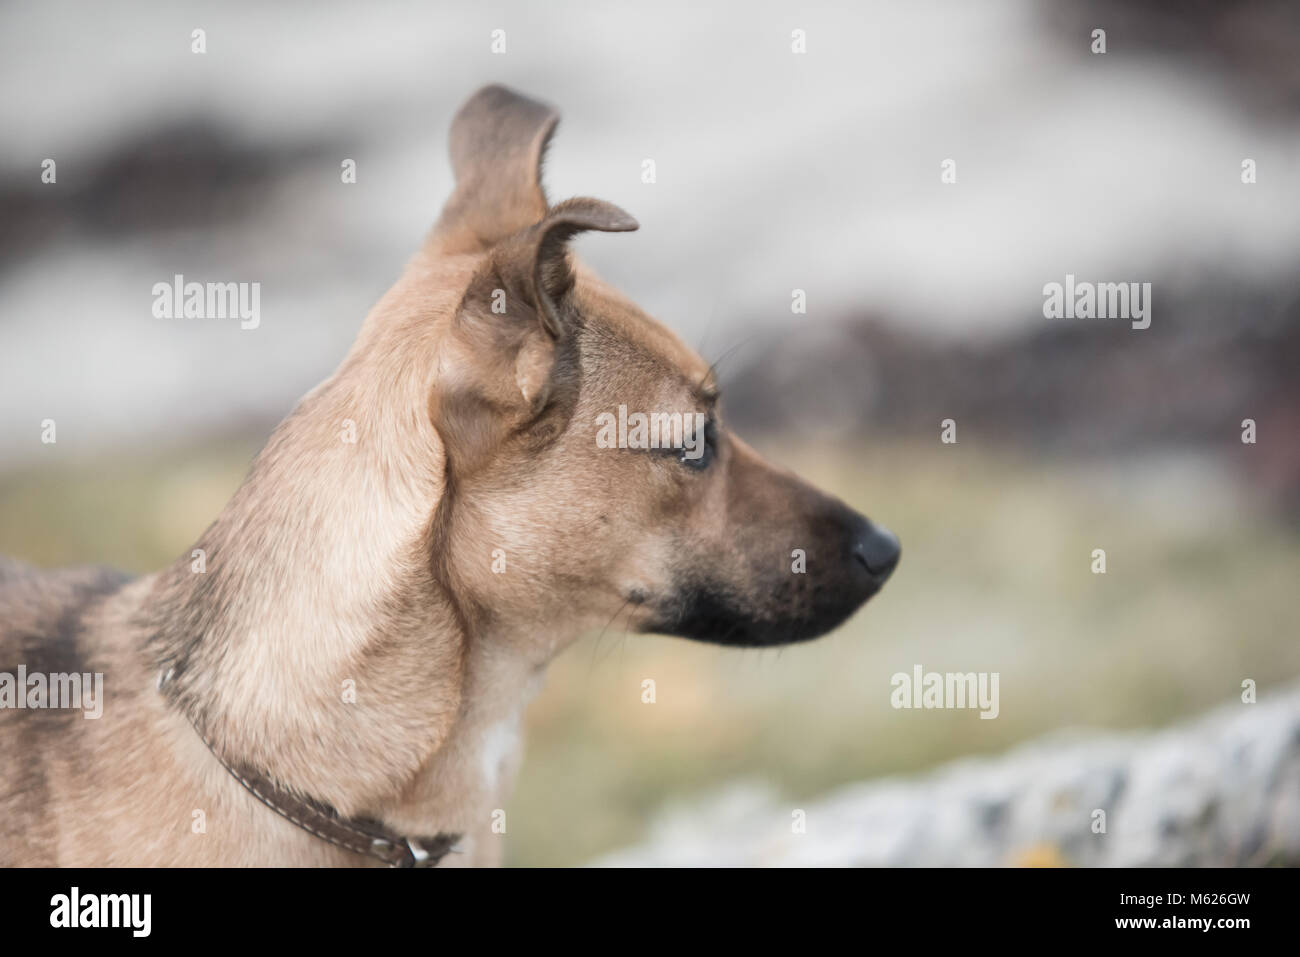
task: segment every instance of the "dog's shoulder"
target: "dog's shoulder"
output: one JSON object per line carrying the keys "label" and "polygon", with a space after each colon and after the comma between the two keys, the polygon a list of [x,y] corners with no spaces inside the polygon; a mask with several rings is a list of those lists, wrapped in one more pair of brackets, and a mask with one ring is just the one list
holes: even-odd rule
{"label": "dog's shoulder", "polygon": [[32,675],[41,675],[48,693],[67,676],[78,676],[102,669],[94,636],[88,634],[87,615],[130,580],[130,576],[107,568],[83,567],[46,571],[10,559],[0,558],[0,683],[7,685],[7,694],[0,694],[0,835],[0,865],[51,863],[50,849],[56,843],[52,814],[58,778],[53,766],[61,761],[81,762],[82,744],[72,731],[92,722],[74,722],[71,711],[50,707],[19,707],[15,696],[29,693],[20,680]]}
{"label": "dog's shoulder", "polygon": [[[117,570],[95,566],[83,566],[54,570],[42,570],[12,559],[0,557],[0,671],[10,670],[22,663],[33,669],[36,665],[75,665],[80,659],[78,641],[86,611],[130,581],[132,577]],[[44,670],[67,671],[80,669],[52,667]]]}

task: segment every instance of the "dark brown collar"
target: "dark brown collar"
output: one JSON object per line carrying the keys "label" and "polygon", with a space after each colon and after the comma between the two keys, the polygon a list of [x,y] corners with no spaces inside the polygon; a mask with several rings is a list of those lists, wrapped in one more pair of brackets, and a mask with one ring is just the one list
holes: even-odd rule
{"label": "dark brown collar", "polygon": [[[390,831],[379,822],[368,818],[344,818],[330,805],[294,793],[246,765],[236,765],[224,759],[191,717],[191,723],[200,738],[219,763],[247,790],[263,804],[298,827],[320,839],[353,852],[370,857],[396,868],[434,867],[452,850],[461,835],[440,833],[431,837],[409,837]],[[162,690],[171,673],[165,672],[159,675],[158,688]]]}

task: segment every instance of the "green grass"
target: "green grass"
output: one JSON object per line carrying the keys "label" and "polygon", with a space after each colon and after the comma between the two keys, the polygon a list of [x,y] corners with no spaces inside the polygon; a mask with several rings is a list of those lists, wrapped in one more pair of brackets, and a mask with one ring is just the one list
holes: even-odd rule
{"label": "green grass", "polygon": [[[515,796],[508,806],[508,859],[515,864],[573,864],[637,839],[659,806],[742,777],[767,780],[792,797],[807,798],[851,780],[924,769],[952,757],[995,752],[1063,726],[1136,727],[1166,723],[1237,696],[1243,678],[1255,678],[1264,697],[1270,687],[1300,675],[1294,592],[1300,577],[1300,541],[1206,469],[1148,477],[1144,462],[1101,470],[1005,450],[872,445],[836,450],[768,440],[772,454],[894,529],[904,542],[903,562],[888,587],[840,631],[817,642],[780,650],[740,651],[651,636],[589,635],[560,657],[530,713],[528,750]],[[155,568],[185,551],[239,483],[254,450],[252,443],[17,473],[0,480],[0,552],[45,565],[98,561],[137,571]],[[933,671],[999,671],[1001,715],[981,721],[975,712],[895,711],[889,705],[890,677],[917,664]],[[1107,549],[1108,574],[1090,573],[1091,550]],[[657,682],[657,703],[640,703],[644,677]]]}

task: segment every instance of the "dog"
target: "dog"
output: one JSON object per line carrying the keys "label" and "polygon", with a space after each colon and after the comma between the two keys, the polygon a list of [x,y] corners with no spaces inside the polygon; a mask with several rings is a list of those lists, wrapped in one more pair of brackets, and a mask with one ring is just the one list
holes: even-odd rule
{"label": "dog", "polygon": [[[809,640],[839,625],[884,584],[900,558],[898,539],[841,502],[766,462],[726,428],[713,369],[691,349],[573,258],[567,244],[577,233],[634,231],[638,222],[615,205],[587,197],[549,204],[541,184],[542,158],[559,117],[551,108],[497,85],[472,96],[453,120],[449,141],[456,186],[438,221],[397,282],[371,310],[343,363],[277,426],[240,488],[192,550],[163,571],[135,579],[97,568],[42,572],[12,561],[0,564],[0,667],[10,679],[0,715],[0,862],[7,865],[160,866],[491,865],[501,858],[491,815],[504,804],[517,766],[520,717],[550,661],[583,631],[607,625],[747,648]],[[72,708],[44,707],[67,675],[103,676],[102,715],[94,721]],[[647,441],[646,420],[663,424],[659,442]]]}

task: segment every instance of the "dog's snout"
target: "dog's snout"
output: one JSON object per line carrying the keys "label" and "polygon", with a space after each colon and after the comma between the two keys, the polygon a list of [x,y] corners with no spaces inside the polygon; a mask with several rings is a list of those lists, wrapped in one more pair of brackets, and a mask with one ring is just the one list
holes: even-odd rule
{"label": "dog's snout", "polygon": [[901,553],[901,545],[896,535],[883,526],[872,523],[864,519],[852,546],[852,554],[867,570],[873,577],[883,582],[892,572],[898,563]]}

